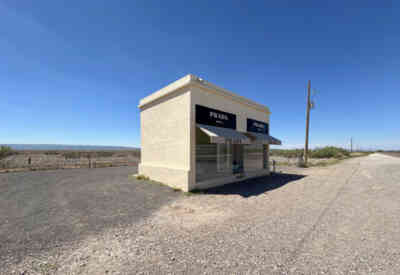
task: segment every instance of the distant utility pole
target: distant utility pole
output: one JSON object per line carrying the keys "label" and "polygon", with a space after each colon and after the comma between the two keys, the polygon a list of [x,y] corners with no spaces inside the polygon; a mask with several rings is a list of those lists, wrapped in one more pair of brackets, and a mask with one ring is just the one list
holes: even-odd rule
{"label": "distant utility pole", "polygon": [[308,83],[307,101],[306,116],[306,134],[305,139],[304,158],[304,164],[307,165],[308,159],[308,152],[309,134],[309,129],[310,115],[311,103],[310,99],[311,95],[311,80],[309,80]]}
{"label": "distant utility pole", "polygon": [[353,150],[353,139],[351,136],[350,143],[350,151],[352,154]]}

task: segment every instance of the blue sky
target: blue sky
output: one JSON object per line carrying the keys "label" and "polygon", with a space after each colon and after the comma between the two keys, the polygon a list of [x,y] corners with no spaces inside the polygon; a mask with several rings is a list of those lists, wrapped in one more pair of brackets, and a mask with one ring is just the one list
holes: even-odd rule
{"label": "blue sky", "polygon": [[3,117],[0,132],[0,143],[78,144],[140,146],[140,130],[138,102],[141,98],[183,76],[192,73],[229,90],[268,106],[272,110],[270,130],[272,135],[281,139],[287,147],[301,147],[304,139],[305,111],[305,88],[308,78],[319,92],[315,98],[316,108],[311,114],[310,142],[312,146],[331,145],[348,146],[350,137],[354,138],[356,146],[367,147],[400,148],[399,68],[400,62],[400,7],[393,1],[141,1],[54,1],[30,1],[0,0],[0,107]]}

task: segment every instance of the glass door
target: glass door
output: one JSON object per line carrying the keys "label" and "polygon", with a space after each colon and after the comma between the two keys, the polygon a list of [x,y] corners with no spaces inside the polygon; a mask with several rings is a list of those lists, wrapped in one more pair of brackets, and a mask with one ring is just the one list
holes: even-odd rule
{"label": "glass door", "polygon": [[240,144],[234,144],[232,150],[233,148],[232,157],[232,166],[233,174],[238,174],[243,173],[243,167],[244,149],[244,145]]}

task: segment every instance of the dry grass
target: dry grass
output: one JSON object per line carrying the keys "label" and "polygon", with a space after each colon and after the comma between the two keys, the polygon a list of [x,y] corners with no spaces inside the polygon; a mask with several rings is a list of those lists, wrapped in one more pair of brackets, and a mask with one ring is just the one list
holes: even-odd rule
{"label": "dry grass", "polygon": [[0,172],[13,172],[35,170],[63,169],[74,168],[97,168],[123,166],[136,166],[140,160],[140,150],[133,150],[121,151],[117,150],[113,151],[90,151],[56,150],[20,150],[18,151],[13,151],[13,154],[9,154],[0,160]]}

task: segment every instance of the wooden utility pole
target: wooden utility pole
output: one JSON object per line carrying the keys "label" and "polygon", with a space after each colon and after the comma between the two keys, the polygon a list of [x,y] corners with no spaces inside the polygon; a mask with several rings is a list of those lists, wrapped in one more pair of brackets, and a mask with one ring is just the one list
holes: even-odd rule
{"label": "wooden utility pole", "polygon": [[306,116],[306,134],[305,139],[304,158],[304,164],[307,165],[308,159],[308,152],[309,134],[309,130],[310,112],[311,104],[310,100],[311,86],[311,80],[309,80],[308,83],[307,101]]}
{"label": "wooden utility pole", "polygon": [[353,141],[352,137],[350,141],[351,149],[352,150],[350,150],[352,154],[353,150]]}

